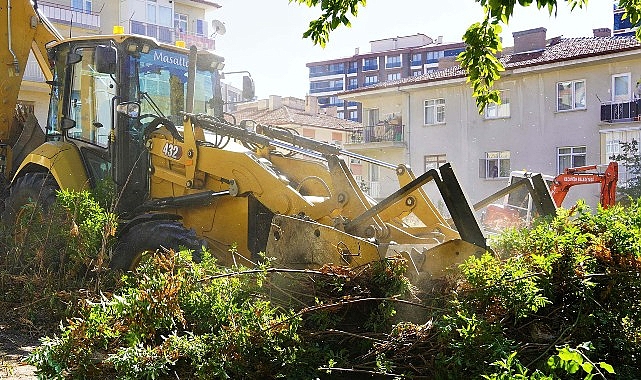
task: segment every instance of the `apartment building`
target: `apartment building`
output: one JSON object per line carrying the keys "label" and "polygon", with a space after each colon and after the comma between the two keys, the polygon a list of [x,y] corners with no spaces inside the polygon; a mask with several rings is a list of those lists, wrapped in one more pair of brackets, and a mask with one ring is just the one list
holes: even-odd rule
{"label": "apartment building", "polygon": [[[511,170],[525,170],[554,175],[569,167],[591,164],[606,164],[611,156],[619,151],[621,141],[641,140],[641,103],[633,93],[641,74],[641,44],[632,36],[610,36],[610,28],[595,29],[593,37],[577,38],[547,38],[544,27],[514,33],[514,47],[507,49],[501,59],[506,69],[496,87],[500,90],[502,103],[489,105],[480,116],[463,70],[455,66],[416,76],[345,91],[339,95],[342,100],[360,102],[364,111],[363,138],[347,147],[383,160],[402,156],[418,175],[447,161],[452,163],[462,185],[473,203],[505,186]],[[593,206],[598,202],[598,184],[574,187],[565,202],[570,205],[580,197]],[[379,168],[364,169],[367,176],[364,181],[380,182],[384,179],[394,177],[394,172]],[[381,197],[389,194],[395,186],[379,183]]]}
{"label": "apartment building", "polygon": [[361,54],[357,48],[353,56],[329,60],[306,63],[309,70],[309,94],[318,98],[320,107],[338,107],[338,117],[354,121],[362,121],[362,107],[357,101],[343,101],[336,95],[340,92],[373,86],[381,82],[394,81],[410,77],[419,76],[437,69],[439,65],[439,60],[447,59],[452,60],[464,49],[464,43],[443,43],[442,36],[434,39],[422,34],[370,41],[371,52]]}
{"label": "apartment building", "polygon": [[[161,42],[173,44],[177,41],[185,41],[187,46],[195,45],[201,49],[213,50],[216,46],[210,30],[211,20],[206,20],[205,15],[207,10],[220,8],[221,6],[211,0],[122,0],[118,1],[108,0],[41,0],[36,2],[39,11],[50,20],[61,34],[66,37],[88,35],[112,34],[115,26],[121,26],[124,33],[138,34],[153,37]],[[19,102],[32,109],[42,124],[46,119],[50,87],[44,83],[44,78],[36,61],[31,56],[26,67],[23,83],[19,95]]]}

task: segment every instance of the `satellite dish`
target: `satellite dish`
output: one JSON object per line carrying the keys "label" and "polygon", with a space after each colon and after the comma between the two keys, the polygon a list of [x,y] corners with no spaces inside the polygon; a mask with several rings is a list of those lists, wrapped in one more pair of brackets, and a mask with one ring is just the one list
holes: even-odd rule
{"label": "satellite dish", "polygon": [[213,35],[217,35],[216,34],[220,35],[224,35],[226,31],[226,29],[224,23],[218,20],[213,20],[212,22],[212,26],[214,30]]}

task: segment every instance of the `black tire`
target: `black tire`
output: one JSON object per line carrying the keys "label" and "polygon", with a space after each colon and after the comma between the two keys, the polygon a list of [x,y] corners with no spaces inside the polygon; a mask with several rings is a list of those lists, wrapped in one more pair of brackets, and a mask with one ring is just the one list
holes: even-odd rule
{"label": "black tire", "polygon": [[56,201],[56,192],[59,188],[55,180],[50,173],[44,173],[38,172],[36,173],[28,173],[21,177],[17,178],[10,188],[8,196],[4,199],[4,207],[1,218],[3,224],[8,227],[14,228],[17,218],[23,207],[31,202],[36,202],[43,212],[47,212]]}
{"label": "black tire", "polygon": [[197,237],[194,230],[185,228],[180,222],[172,220],[153,220],[137,224],[128,229],[118,240],[115,246],[110,263],[110,268],[118,270],[134,270],[140,262],[143,254],[150,251],[154,252],[160,249],[172,249],[176,251],[182,248],[191,249],[195,261],[198,261],[201,256],[203,247],[206,245],[205,241]]}

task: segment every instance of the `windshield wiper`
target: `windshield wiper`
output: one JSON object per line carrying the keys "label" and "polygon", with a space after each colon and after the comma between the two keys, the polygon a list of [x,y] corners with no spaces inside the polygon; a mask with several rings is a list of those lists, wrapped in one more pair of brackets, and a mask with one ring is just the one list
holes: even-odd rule
{"label": "windshield wiper", "polygon": [[165,118],[165,116],[157,105],[151,97],[147,92],[142,92],[142,90],[139,94],[141,95],[141,98],[143,98],[147,99],[150,104],[155,112],[156,112],[156,114],[164,118]]}

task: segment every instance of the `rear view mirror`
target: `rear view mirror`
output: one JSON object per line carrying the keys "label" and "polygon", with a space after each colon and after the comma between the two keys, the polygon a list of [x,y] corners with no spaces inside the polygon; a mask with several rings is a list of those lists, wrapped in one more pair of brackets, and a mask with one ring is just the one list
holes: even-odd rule
{"label": "rear view mirror", "polygon": [[100,73],[109,74],[115,74],[117,65],[117,52],[114,46],[106,46],[100,45],[96,47],[94,55],[94,59],[96,71]]}
{"label": "rear view mirror", "polygon": [[244,100],[253,100],[253,99],[255,95],[255,88],[253,79],[249,76],[244,76],[243,79],[243,83],[242,96]]}

